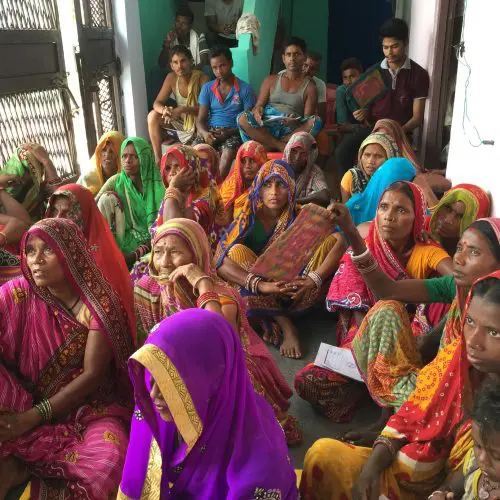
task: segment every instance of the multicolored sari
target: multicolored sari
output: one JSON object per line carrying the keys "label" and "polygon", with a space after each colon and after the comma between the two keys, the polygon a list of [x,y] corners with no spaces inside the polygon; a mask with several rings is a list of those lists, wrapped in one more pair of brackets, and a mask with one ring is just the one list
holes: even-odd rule
{"label": "multicolored sari", "polygon": [[362,159],[363,153],[366,147],[370,145],[379,145],[384,149],[386,156],[386,160],[400,156],[397,144],[394,141],[391,136],[384,133],[372,133],[363,141],[358,151],[358,161],[357,165],[349,170],[352,176],[352,189],[351,194],[355,194],[362,193],[365,189],[370,179],[363,168]]}
{"label": "multicolored sari", "polygon": [[[394,500],[401,500],[425,498],[443,482],[447,474],[460,468],[473,445],[468,417],[473,390],[483,377],[468,364],[462,321],[457,336],[451,343],[440,349],[435,359],[421,370],[416,380],[416,388],[409,398],[389,420],[381,435],[404,443],[393,462],[381,475],[381,493]],[[358,447],[330,439],[323,439],[316,442],[306,454],[300,494],[307,500],[329,498],[347,498],[363,466],[372,451],[368,448]],[[475,282],[490,278],[500,279],[500,270]],[[465,312],[470,304],[470,292],[464,308]]]}
{"label": "multicolored sari", "polygon": [[67,218],[75,222],[83,233],[98,267],[120,297],[126,309],[132,331],[134,345],[136,340],[136,321],[134,312],[132,284],[125,260],[116,243],[106,221],[99,210],[91,192],[83,186],[76,184],[68,184],[57,189],[49,199],[48,205],[45,217],[54,217],[53,206],[58,197],[65,197],[71,203],[71,210],[67,213]]}
{"label": "multicolored sari", "polygon": [[[130,442],[118,498],[120,500],[137,500],[145,498],[248,499],[274,499],[297,500],[294,470],[289,461],[284,435],[269,406],[253,389],[245,367],[245,356],[236,332],[222,316],[203,310],[193,309],[179,313],[162,321],[148,339],[145,345],[133,355],[129,363],[130,376],[134,386],[137,407],[134,412]],[[167,422],[157,413],[149,394],[152,378],[156,382],[170,411],[172,420]]]}
{"label": "multicolored sari", "polygon": [[241,171],[243,158],[252,158],[261,167],[267,160],[267,153],[265,149],[259,142],[253,141],[247,141],[239,148],[232,169],[220,187],[220,192],[224,207],[224,211],[233,213],[233,218],[237,218],[241,211],[248,197],[248,194],[251,188],[245,189],[245,186]]}
{"label": "multicolored sari", "polygon": [[140,172],[143,188],[143,193],[139,192],[128,175],[124,170],[107,180],[97,197],[98,206],[110,226],[120,249],[125,255],[134,251],[142,244],[148,243],[150,239],[149,228],[154,221],[163,198],[165,190],[160,177],[160,172],[155,162],[153,152],[150,145],[143,139],[138,137],[128,137],[121,144],[120,159],[126,146],[131,143],[134,147],[138,156],[140,164]]}
{"label": "multicolored sari", "polygon": [[376,122],[372,133],[382,133],[390,136],[397,146],[399,152],[398,156],[400,155],[410,161],[417,171],[417,173],[422,173],[424,169],[418,160],[415,152],[409,142],[403,129],[399,123],[394,120],[388,119],[381,119]]}
{"label": "multicolored sari", "polygon": [[312,135],[306,132],[297,132],[291,136],[284,150],[283,159],[288,163],[290,163],[290,157],[292,149],[300,149],[307,154],[307,163],[304,169],[299,176],[296,177],[296,197],[301,198],[307,195],[306,190],[311,178],[318,154],[318,149],[316,141]]}
{"label": "multicolored sari", "polygon": [[[201,143],[193,146],[196,151],[200,153],[208,155],[209,159],[210,168],[207,169],[212,180],[214,180],[217,186],[221,183],[220,172],[219,167],[220,159],[220,155],[217,150],[208,144],[204,143]],[[201,161],[203,162],[203,158]]]}
{"label": "multicolored sari", "polygon": [[[350,248],[341,259],[338,271],[332,281],[327,295],[326,306],[329,311],[338,313],[336,345],[347,349],[351,348],[373,399],[383,406],[402,404],[413,388],[415,374],[422,365],[413,335],[409,338],[391,334],[377,323],[373,326],[368,320],[364,321],[359,329],[354,317],[356,311],[366,313],[374,307],[381,308],[387,305],[386,300],[378,303],[351,259],[352,252]],[[450,257],[438,244],[422,244],[417,241],[423,229],[427,205],[422,190],[415,184],[406,182],[412,191],[415,202],[415,217],[406,266],[401,263],[388,243],[383,238],[376,219],[371,223],[366,244],[377,260],[380,268],[393,280],[413,278],[422,279],[430,276],[442,261]],[[343,422],[350,420],[360,404],[360,400],[366,393],[365,388],[359,383],[342,376],[335,372],[318,367],[311,363],[297,373],[295,380],[295,387],[298,394],[323,412],[330,420]],[[416,335],[428,330],[433,325],[428,317],[433,317],[424,305],[419,306],[416,314],[412,314],[410,320],[403,304],[396,303],[402,316],[400,320],[392,317],[395,334],[401,331],[401,322],[413,320],[413,331]],[[410,380],[403,376],[408,375]]]}
{"label": "multicolored sari", "polygon": [[102,135],[96,147],[94,154],[90,160],[92,167],[90,171],[83,175],[81,175],[77,182],[79,184],[90,190],[93,196],[96,196],[104,184],[105,180],[101,160],[101,154],[106,145],[110,144],[115,154],[116,162],[115,169],[117,173],[121,171],[121,162],[120,149],[121,145],[125,139],[125,137],[121,132],[113,131],[109,131]]}
{"label": "multicolored sari", "polygon": [[[114,357],[109,373],[95,393],[91,394],[64,419],[43,424],[16,439],[0,443],[0,459],[12,454],[28,465],[35,477],[31,484],[31,499],[44,499],[50,498],[99,499],[107,498],[118,486],[128,441],[127,425],[132,409],[126,405],[131,401],[129,384],[126,379],[126,361],[131,352],[131,333],[126,312],[119,297],[98,269],[83,235],[74,223],[65,219],[45,219],[32,226],[22,241],[22,265],[23,277],[11,281],[0,287],[0,350],[2,354],[0,365],[0,406],[4,411],[17,413],[26,411],[42,399],[52,397],[82,373],[84,367],[85,349],[89,330],[98,330],[107,339],[113,351]],[[44,240],[56,254],[66,279],[79,294],[90,319],[84,322],[80,311],[76,318],[53,297],[47,289],[37,287],[26,262],[25,249],[28,240],[33,235]]]}
{"label": "multicolored sari", "polygon": [[153,259],[155,245],[162,239],[170,235],[178,236],[188,245],[194,257],[194,263],[214,280],[215,292],[219,295],[222,305],[233,305],[237,307],[237,315],[238,331],[246,356],[247,369],[257,392],[265,397],[272,406],[277,418],[285,431],[289,445],[302,441],[302,434],[295,418],[288,415],[289,402],[292,392],[264,343],[251,327],[246,316],[246,306],[236,290],[218,278],[211,264],[211,253],[203,229],[197,222],[187,219],[172,219],[158,228],[154,237],[149,265],[149,275],[141,277],[134,288],[136,313],[140,322],[138,326],[140,345],[146,340],[150,330],[163,319],[182,310],[196,308],[196,299],[191,287],[184,282],[174,284],[165,276],[160,276],[154,265]]}
{"label": "multicolored sari", "polygon": [[444,206],[448,206],[457,202],[462,202],[465,206],[465,210],[460,222],[460,235],[462,235],[466,228],[475,220],[489,216],[491,207],[491,203],[490,198],[486,192],[478,186],[471,184],[459,184],[454,187],[445,193],[439,202],[432,210],[432,215],[426,220],[426,229],[439,239],[436,229],[437,215]]}

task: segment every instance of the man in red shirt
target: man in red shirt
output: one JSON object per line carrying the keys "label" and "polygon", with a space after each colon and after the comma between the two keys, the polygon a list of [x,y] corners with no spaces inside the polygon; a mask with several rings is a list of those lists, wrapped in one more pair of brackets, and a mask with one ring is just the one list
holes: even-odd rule
{"label": "man in red shirt", "polygon": [[409,37],[408,26],[402,19],[392,18],[384,23],[380,31],[383,52],[385,57],[380,66],[391,86],[389,92],[383,97],[372,104],[370,110],[365,110],[366,116],[372,124],[380,119],[392,119],[400,123],[407,134],[422,125],[425,108],[425,104],[429,89],[429,76],[427,71],[407,56],[407,50]]}

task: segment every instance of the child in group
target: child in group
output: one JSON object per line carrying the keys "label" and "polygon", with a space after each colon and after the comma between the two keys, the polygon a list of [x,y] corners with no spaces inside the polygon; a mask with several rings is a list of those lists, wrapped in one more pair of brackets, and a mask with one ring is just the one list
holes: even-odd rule
{"label": "child in group", "polygon": [[467,500],[500,500],[500,384],[488,381],[482,385],[476,395],[471,415],[472,419],[472,436],[474,445],[465,457],[463,468],[458,470],[446,484],[430,495],[429,500],[456,500],[460,499]]}

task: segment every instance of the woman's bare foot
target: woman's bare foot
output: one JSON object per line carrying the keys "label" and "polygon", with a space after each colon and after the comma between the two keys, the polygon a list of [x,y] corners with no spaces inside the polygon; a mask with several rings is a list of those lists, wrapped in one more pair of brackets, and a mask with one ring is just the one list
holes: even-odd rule
{"label": "woman's bare foot", "polygon": [[275,319],[281,328],[283,335],[283,341],[280,347],[280,354],[285,357],[296,359],[301,358],[302,354],[300,349],[299,334],[297,329],[290,319],[283,316],[275,317]]}
{"label": "woman's bare foot", "polygon": [[25,465],[19,460],[12,456],[10,456],[0,461],[0,500],[4,500],[9,490],[19,485],[28,480],[30,475]]}
{"label": "woman's bare foot", "polygon": [[358,446],[364,446],[371,447],[387,423],[390,417],[393,413],[393,408],[383,408],[379,420],[372,425],[358,431],[349,431],[344,434],[341,439],[342,441],[349,442]]}

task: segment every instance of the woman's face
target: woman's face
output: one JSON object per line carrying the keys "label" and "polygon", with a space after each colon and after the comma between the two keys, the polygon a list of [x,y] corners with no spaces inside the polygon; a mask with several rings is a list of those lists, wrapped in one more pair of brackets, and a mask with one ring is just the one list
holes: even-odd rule
{"label": "woman's face", "polygon": [[64,195],[56,195],[51,205],[51,218],[62,218],[66,219],[70,218],[69,215],[71,208],[72,208],[71,203],[68,197]]}
{"label": "woman's face", "polygon": [[252,183],[260,168],[259,163],[252,158],[248,156],[241,159],[241,174],[244,181],[248,184]]}
{"label": "woman's face", "polygon": [[168,154],[167,157],[166,162],[166,166],[165,166],[167,173],[167,181],[169,185],[174,177],[176,175],[180,172],[181,168],[182,168],[180,163],[176,156],[172,154]]}
{"label": "woman's face", "polygon": [[490,247],[489,241],[479,230],[472,228],[468,228],[463,234],[458,244],[453,259],[453,272],[457,286],[471,286],[478,279],[500,268],[500,264],[496,259]]}
{"label": "woman's face", "polygon": [[463,216],[465,212],[465,204],[460,201],[443,205],[436,214],[436,222],[435,226],[437,234],[444,238],[460,238],[460,227]]}
{"label": "woman's face", "polygon": [[134,146],[132,143],[126,145],[123,151],[121,159],[122,161],[122,167],[123,169],[129,177],[135,177],[140,175],[140,161]]}
{"label": "woman's face", "polygon": [[281,211],[288,204],[288,188],[284,182],[278,177],[274,177],[264,182],[261,193],[264,206],[269,209],[276,211]]}
{"label": "woman's face", "polygon": [[154,244],[153,264],[159,275],[168,275],[174,271],[177,268],[183,265],[189,264],[194,262],[194,256],[191,250],[183,239],[175,235],[167,235]]}
{"label": "woman's face", "polygon": [[150,392],[150,396],[152,400],[154,405],[160,416],[164,421],[171,422],[173,421],[173,419],[167,404],[156,382],[151,378],[152,383],[152,387]]}
{"label": "woman's face", "polygon": [[387,156],[385,151],[383,147],[378,144],[369,144],[364,148],[361,159],[362,167],[366,174],[371,177],[378,168],[387,160]]}
{"label": "woman's face", "polygon": [[102,149],[100,157],[101,159],[101,167],[104,174],[105,179],[109,178],[117,173],[117,161],[116,154],[114,150],[110,141],[108,141]]}
{"label": "woman's face", "polygon": [[485,297],[474,296],[466,313],[464,324],[464,335],[468,360],[473,367],[481,372],[495,374],[500,374],[500,304],[496,304],[491,302]]}
{"label": "woman's face", "polygon": [[300,147],[296,147],[291,149],[290,154],[290,164],[294,170],[297,175],[301,173],[305,168],[307,164],[307,160],[308,154],[304,148]]}
{"label": "woman's face", "polygon": [[412,201],[407,196],[404,192],[398,191],[388,191],[384,193],[376,213],[378,228],[384,240],[400,241],[408,239],[412,233],[415,220],[415,213]]}
{"label": "woman's face", "polygon": [[474,453],[480,469],[493,481],[500,482],[500,433],[496,432],[492,432],[488,437],[487,442],[483,441],[483,440],[479,426],[473,420],[472,425],[472,436],[474,443]]}
{"label": "woman's face", "polygon": [[29,236],[25,246],[26,261],[35,282],[38,287],[54,287],[65,281],[65,277],[56,254],[53,250],[44,240],[37,236]]}

